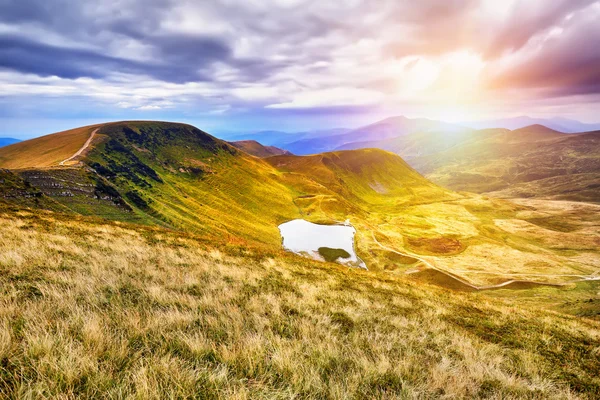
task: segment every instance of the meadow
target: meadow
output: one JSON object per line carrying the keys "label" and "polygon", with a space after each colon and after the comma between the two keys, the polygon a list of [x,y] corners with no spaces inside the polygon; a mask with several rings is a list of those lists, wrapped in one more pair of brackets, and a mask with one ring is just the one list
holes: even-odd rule
{"label": "meadow", "polygon": [[3,207],[0,216],[0,393],[6,398],[266,398],[344,399],[353,398],[597,398],[600,394],[600,322],[545,310],[513,298],[489,297],[484,293],[460,293],[413,281],[408,276],[348,268],[332,263],[319,263],[264,246],[243,246],[158,227],[151,227],[64,214]]}
{"label": "meadow", "polygon": [[[11,146],[0,150],[0,167],[11,167],[2,157],[17,153],[22,155],[10,161],[28,168],[1,172],[5,177],[0,194],[9,203],[167,228],[188,232],[217,240],[224,239],[240,245],[280,248],[281,240],[277,225],[295,219],[327,224],[348,220],[356,227],[356,250],[369,269],[399,274],[416,271],[413,277],[447,286],[464,284],[472,289],[503,284],[510,280],[557,285],[573,285],[575,281],[598,278],[600,261],[600,206],[588,203],[544,200],[503,200],[481,195],[445,189],[425,179],[395,154],[375,149],[340,151],[309,156],[282,155],[261,159],[242,152],[190,125],[163,122],[129,121],[64,132]],[[67,167],[55,163],[45,168],[47,161],[25,156],[36,149],[38,154],[60,154],[67,158],[73,142],[79,147],[86,136],[73,138],[74,132],[87,132],[98,129],[89,150]],[[29,191],[38,189],[33,200]]]}

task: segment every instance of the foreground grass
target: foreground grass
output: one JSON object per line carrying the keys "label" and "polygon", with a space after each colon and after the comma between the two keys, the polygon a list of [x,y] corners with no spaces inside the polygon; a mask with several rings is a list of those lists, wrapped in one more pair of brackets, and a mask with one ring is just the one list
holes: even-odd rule
{"label": "foreground grass", "polygon": [[284,254],[225,246],[218,249],[190,236],[158,229],[64,219],[59,215],[6,211],[0,215],[0,394],[7,398],[317,398],[597,398],[600,394],[600,323],[519,306],[506,300],[489,301],[484,295],[454,293],[378,273],[347,269],[333,264],[322,264]]}

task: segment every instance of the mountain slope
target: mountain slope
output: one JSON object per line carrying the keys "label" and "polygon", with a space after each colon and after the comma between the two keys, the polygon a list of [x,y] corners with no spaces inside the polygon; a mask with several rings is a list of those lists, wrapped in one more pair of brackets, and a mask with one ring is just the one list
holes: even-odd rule
{"label": "mountain slope", "polygon": [[292,154],[289,151],[278,148],[274,146],[265,146],[254,140],[243,140],[241,141],[228,142],[233,146],[240,150],[244,151],[246,153],[257,157],[262,158],[268,157],[276,155],[288,155]]}
{"label": "mountain slope", "polygon": [[0,168],[18,169],[21,168],[41,168],[54,166],[58,166],[60,162],[68,158],[77,152],[86,142],[90,136],[92,131],[98,127],[98,125],[93,125],[65,131],[21,142],[0,148]]}
{"label": "mountain slope", "polygon": [[352,131],[344,135],[347,142],[354,142],[368,138],[371,140],[380,140],[392,138],[415,132],[446,131],[454,131],[460,128],[455,125],[424,118],[415,118],[413,119],[402,116],[388,118],[367,126]]}
{"label": "mountain slope", "polygon": [[455,146],[468,140],[472,139],[474,130],[464,130],[455,131],[445,131],[413,132],[397,137],[374,141],[360,142],[354,142],[341,146],[336,150],[349,150],[365,148],[378,148],[393,152],[399,155],[406,160],[411,158],[423,156],[439,152]]}
{"label": "mountain slope", "polygon": [[[279,244],[277,224],[297,215],[289,189],[278,181],[275,172],[271,166],[189,125],[133,121],[86,127],[49,135],[0,149],[0,166],[15,168],[14,173],[22,180],[61,205],[66,211],[125,221],[183,229],[208,235]],[[76,154],[91,136],[95,132],[93,140],[83,154],[70,165],[59,165],[62,161]],[[270,212],[259,212],[263,207]]]}
{"label": "mountain slope", "polygon": [[[565,211],[564,203],[558,210],[544,205],[525,205],[447,190],[425,179],[395,154],[375,149],[332,152],[311,156],[275,156],[259,160],[192,126],[172,123],[131,121],[105,124],[94,128],[94,139],[84,153],[70,165],[10,170],[6,180],[8,197],[0,201],[17,207],[23,197],[22,206],[61,211],[74,215],[92,216],[192,233],[209,240],[244,247],[254,246],[273,250],[282,247],[278,224],[297,218],[328,224],[349,220],[356,229],[356,251],[371,270],[386,270],[393,274],[413,271],[415,279],[431,280],[430,268],[445,279],[436,279],[438,284],[456,287],[453,280],[459,277],[463,285],[472,289],[485,288],[512,280],[516,270],[520,279],[530,282],[560,284],[578,279],[588,279],[600,257],[595,236],[590,234],[589,227],[597,222],[597,213],[591,208]],[[541,222],[522,212],[538,207],[538,213],[569,222],[569,231],[558,234],[546,228],[552,221]],[[26,200],[32,191],[45,197],[40,204]],[[30,142],[26,147],[34,154],[43,154],[47,149],[37,144],[37,150]],[[563,253],[564,243],[569,243],[570,253]],[[511,254],[511,262],[506,264],[506,254]],[[53,149],[51,140],[44,143]]]}
{"label": "mountain slope", "polygon": [[[47,213],[13,212],[0,209],[0,281],[1,393],[29,398],[95,399],[99,397],[168,399],[175,398],[299,398],[312,399],[475,398],[488,399],[547,398],[596,399],[600,393],[599,321],[546,311],[513,294],[504,299],[476,293],[457,293],[413,281],[412,276],[357,270],[248,246],[229,246],[187,233]],[[550,288],[537,293],[537,299],[562,295],[563,290]]]}
{"label": "mountain slope", "polygon": [[[21,177],[74,212],[154,225],[159,225],[192,231],[210,236],[231,236],[232,240],[250,240],[279,246],[280,240],[277,224],[302,216],[306,210],[297,204],[311,202],[297,198],[300,192],[307,196],[326,191],[327,201],[320,198],[323,212],[312,218],[347,218],[348,210],[365,214],[369,204],[386,203],[392,195],[409,203],[419,188],[426,187],[432,189],[433,197],[446,192],[429,183],[409,167],[397,156],[380,151],[376,154],[370,151],[328,156],[320,166],[333,180],[327,181],[309,173],[300,178],[274,167],[276,161],[265,162],[236,149],[232,146],[189,125],[157,122],[132,122],[108,123],[56,134],[19,145],[17,157],[5,160],[5,164],[30,167],[18,171]],[[60,166],[57,160],[71,156],[91,132],[95,132],[94,140],[73,167]],[[58,153],[50,159],[40,159],[37,154]]]}
{"label": "mountain slope", "polygon": [[[437,183],[455,190],[465,190],[483,193],[494,191],[505,190],[504,195],[518,196],[547,196],[575,200],[600,201],[600,196],[594,193],[596,183],[600,177],[600,131],[582,134],[564,134],[542,126],[534,126],[511,131],[500,130],[480,132],[477,137],[441,152],[422,157],[411,159],[411,164],[418,170]],[[544,182],[549,179],[565,182],[564,187],[554,191]],[[527,191],[514,185],[532,185]]]}
{"label": "mountain slope", "polygon": [[[294,175],[303,175],[330,191],[338,194],[342,199],[349,200],[354,204],[367,204],[371,206],[378,204],[387,204],[390,198],[394,198],[396,204],[400,204],[402,198],[413,202],[417,192],[430,192],[429,195],[439,200],[444,198],[448,192],[424,179],[397,155],[377,149],[366,149],[357,151],[341,151],[308,156],[279,156],[271,157],[266,161],[281,171]],[[422,197],[417,201],[423,201]]]}
{"label": "mountain slope", "polygon": [[88,154],[86,162],[91,168],[117,188],[134,208],[149,218],[155,218],[170,226],[194,231],[210,235],[233,235],[237,237],[269,243],[279,243],[278,224],[297,214],[291,200],[289,190],[279,182],[270,165],[252,156],[248,155],[196,128],[188,125],[157,122],[124,122],[104,125],[98,133],[106,139]]}

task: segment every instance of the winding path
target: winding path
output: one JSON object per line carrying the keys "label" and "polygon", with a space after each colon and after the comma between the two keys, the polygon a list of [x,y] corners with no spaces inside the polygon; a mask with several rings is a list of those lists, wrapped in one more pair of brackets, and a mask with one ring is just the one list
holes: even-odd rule
{"label": "winding path", "polygon": [[64,166],[65,163],[70,161],[79,156],[88,148],[92,141],[99,128],[93,130],[90,136],[81,148],[74,154],[70,157],[64,160],[59,163],[60,166]]}
{"label": "winding path", "polygon": [[[427,260],[414,254],[401,252],[383,245],[376,239],[374,231],[371,231],[374,242],[383,249],[400,255],[413,258],[424,264],[428,267],[453,278],[465,285],[475,290],[486,290],[500,288],[515,283],[529,283],[548,286],[564,286],[571,283],[600,280],[600,276],[596,275],[599,271],[587,276],[583,275],[540,274],[521,274],[525,276],[542,276],[550,278],[553,277],[572,276],[581,278],[565,283],[554,283],[538,282],[526,280],[509,280],[499,284],[493,285],[477,286],[463,279],[456,275],[440,269]],[[518,274],[505,274],[490,272],[482,272],[481,273],[486,273],[492,275],[496,275],[505,276]],[[414,273],[419,271],[412,271],[406,273]],[[469,271],[470,273],[475,271]]]}

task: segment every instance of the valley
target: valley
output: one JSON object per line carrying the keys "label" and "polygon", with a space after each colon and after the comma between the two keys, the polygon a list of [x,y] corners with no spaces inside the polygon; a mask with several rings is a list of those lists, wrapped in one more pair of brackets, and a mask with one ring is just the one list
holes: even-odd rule
{"label": "valley", "polygon": [[321,398],[334,391],[338,397],[381,397],[391,390],[414,396],[486,397],[488,392],[503,397],[568,396],[592,399],[600,390],[597,374],[598,291],[600,286],[600,207],[594,203],[540,199],[505,199],[444,188],[424,178],[398,155],[379,149],[345,150],[305,156],[286,154],[259,156],[253,143],[249,154],[190,125],[162,122],[128,121],[76,129],[0,148],[0,264],[3,286],[0,333],[4,363],[0,389],[13,392],[26,382],[30,390],[92,397],[95,390],[147,397],[189,396],[194,389],[218,396],[260,396],[280,390],[292,396]]}
{"label": "valley", "polygon": [[[569,285],[584,279],[594,280],[600,263],[599,206],[588,203],[522,200],[507,200],[445,189],[426,180],[398,156],[381,150],[371,149],[325,153],[311,156],[277,155],[261,159],[253,157],[191,126],[157,122],[119,122],[56,134],[55,145],[43,153],[56,154],[53,161],[28,156],[38,144],[25,142],[0,150],[0,167],[11,167],[16,179],[39,191],[35,200],[42,208],[192,232],[207,237],[268,247],[281,247],[280,224],[298,218],[315,223],[333,224],[347,219],[356,229],[356,250],[370,270],[383,270],[395,275],[417,270],[413,277],[427,276],[432,268],[473,288],[498,288],[517,280],[528,284]],[[22,200],[5,195],[5,200],[14,205]],[[11,155],[11,162],[2,162],[3,154]]]}
{"label": "valley", "polygon": [[535,123],[546,121],[526,118],[505,123],[515,129],[498,128],[475,129],[457,124],[419,118],[412,119],[400,116],[389,118],[348,132],[327,137],[306,138],[296,142],[284,141],[278,145],[299,155],[345,150],[377,148],[398,154],[412,167],[428,179],[451,190],[474,192],[502,198],[537,198],[594,202],[600,202],[598,182],[600,178],[600,131],[577,131],[573,129],[595,128],[595,125],[577,124],[573,121],[563,121],[563,126],[556,121],[547,121],[551,126],[565,129],[560,131]]}
{"label": "valley", "polygon": [[471,400],[600,400],[600,0],[317,1],[313,0],[124,0],[0,0],[0,400]]}

